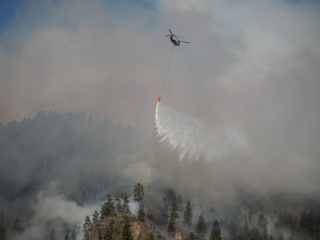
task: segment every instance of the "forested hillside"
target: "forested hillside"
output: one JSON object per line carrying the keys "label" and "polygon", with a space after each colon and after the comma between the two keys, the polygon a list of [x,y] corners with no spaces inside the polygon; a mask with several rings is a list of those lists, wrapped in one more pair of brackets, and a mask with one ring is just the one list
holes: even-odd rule
{"label": "forested hillside", "polygon": [[114,124],[112,120],[94,121],[91,115],[87,116],[81,112],[60,113],[39,111],[34,118],[25,119],[21,122],[11,121],[6,125],[0,124],[0,200],[2,236],[11,231],[20,231],[28,225],[31,217],[34,213],[32,205],[39,198],[39,193],[45,190],[54,182],[58,182],[59,188],[58,192],[81,206],[87,203],[101,201],[103,192],[108,186],[109,190],[117,188],[117,184],[113,183],[115,172],[125,163],[116,163],[120,155],[125,156],[130,153],[137,151],[139,144],[138,132],[130,126],[122,127],[121,123]]}
{"label": "forested hillside", "polygon": [[[162,215],[155,219],[152,214],[145,214],[151,209],[160,207],[150,204],[144,205],[144,197],[143,188],[139,182],[132,191],[134,203],[139,206],[139,210],[130,211],[129,204],[129,197],[127,193],[121,193],[113,199],[109,194],[101,207],[100,212],[96,211],[92,214],[92,218],[87,215],[83,226],[84,240],[103,240],[121,239],[125,240],[160,239],[164,238],[169,239],[202,239],[219,240],[223,239],[242,240],[282,240],[286,239],[290,240],[297,239],[303,240],[314,239],[320,239],[320,205],[317,205],[316,211],[312,208],[299,214],[293,214],[285,212],[263,213],[255,214],[251,211],[248,215],[240,212],[242,211],[235,211],[228,215],[219,212],[213,209],[205,211],[198,216],[194,216],[193,211],[194,204],[190,203],[190,200],[183,201],[182,196],[176,197],[172,190],[168,190],[163,197],[163,204],[161,208]],[[139,194],[140,197],[135,197]]]}
{"label": "forested hillside", "polygon": [[[86,117],[82,112],[57,113],[40,111],[34,118],[11,122],[6,125],[0,124],[0,240],[59,239],[71,240],[132,239],[136,240],[173,238],[182,239],[233,239],[237,240],[246,239],[260,240],[273,239],[320,239],[320,209],[319,198],[316,193],[311,196],[300,194],[264,195],[250,194],[242,189],[235,191],[234,205],[215,205],[214,189],[204,187],[203,192],[208,194],[199,195],[191,190],[186,192],[187,196],[176,187],[174,181],[168,181],[182,176],[188,179],[187,170],[200,163],[185,165],[173,159],[173,165],[162,164],[169,162],[164,148],[154,148],[149,155],[140,154],[143,148],[138,131],[130,126],[123,127],[121,123],[115,124],[110,120],[94,121],[91,116]],[[137,179],[141,179],[149,184],[135,184]]]}

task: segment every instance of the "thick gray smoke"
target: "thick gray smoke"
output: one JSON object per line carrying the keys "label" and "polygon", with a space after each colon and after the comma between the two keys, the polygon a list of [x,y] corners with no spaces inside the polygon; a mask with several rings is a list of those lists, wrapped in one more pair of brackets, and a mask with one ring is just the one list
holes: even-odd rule
{"label": "thick gray smoke", "polygon": [[[319,1],[261,0],[214,0],[210,1],[162,0],[149,1],[61,0],[39,1],[15,1],[12,19],[0,27],[0,152],[0,208],[4,209],[7,231],[11,231],[15,216],[19,216],[26,233],[37,223],[36,219],[57,219],[46,213],[48,207],[60,214],[65,205],[77,212],[86,212],[85,207],[100,203],[108,192],[114,196],[120,192],[131,191],[135,183],[140,182],[145,188],[151,207],[161,205],[163,192],[170,187],[185,200],[190,198],[198,213],[212,207],[217,209],[243,206],[256,212],[280,209],[301,211],[304,206],[312,206],[310,199],[319,195],[320,141],[320,67]],[[172,45],[165,36],[169,28],[192,43],[175,48],[163,97],[177,111],[158,104],[158,132],[162,143],[152,145],[154,130],[154,99],[161,85]],[[45,189],[57,180],[62,182],[56,196],[49,197]],[[54,229],[65,234],[64,223]],[[47,236],[49,228],[37,236]],[[163,143],[175,151],[160,147]],[[179,158],[192,160],[179,162]],[[73,225],[76,219],[68,219]]]}
{"label": "thick gray smoke", "polygon": [[178,151],[179,159],[182,160],[185,158],[191,161],[196,161],[203,157],[206,162],[215,161],[219,161],[233,154],[241,154],[246,152],[248,148],[247,141],[245,137],[237,127],[232,125],[226,126],[220,126],[213,128],[206,125],[204,121],[199,118],[195,118],[166,106],[158,102],[156,108],[155,120],[156,124],[156,130],[161,142],[168,145],[173,149]]}
{"label": "thick gray smoke", "polygon": [[[120,122],[116,125],[107,119],[103,122],[92,121],[91,115],[87,120],[85,114],[80,112],[59,114],[51,112],[47,113],[41,111],[32,119],[26,119],[20,123],[13,121],[4,126],[0,123],[0,209],[4,210],[6,224],[5,229],[10,239],[41,239],[54,233],[57,238],[62,239],[65,234],[75,230],[78,239],[82,239],[82,225],[86,215],[92,216],[94,209],[98,211],[107,194],[114,196],[122,192],[131,192],[135,183],[139,181],[145,185],[148,178],[148,168],[146,163],[138,157],[140,150],[137,131],[130,126],[123,128]],[[13,225],[17,216],[20,221],[20,225],[24,228],[23,232],[15,231]],[[133,212],[136,212],[136,204],[132,204]]]}
{"label": "thick gray smoke", "polygon": [[92,213],[96,210],[99,211],[101,204],[87,204],[83,206],[79,206],[76,202],[66,198],[61,192],[60,183],[54,180],[46,189],[38,193],[35,201],[31,207],[35,214],[31,218],[28,222],[29,226],[21,233],[12,234],[12,238],[16,240],[41,239],[49,233],[53,231],[56,239],[64,239],[65,234],[70,233],[74,230],[76,233],[76,239],[79,240],[83,239],[81,226],[83,225],[85,216],[89,216],[92,217]]}

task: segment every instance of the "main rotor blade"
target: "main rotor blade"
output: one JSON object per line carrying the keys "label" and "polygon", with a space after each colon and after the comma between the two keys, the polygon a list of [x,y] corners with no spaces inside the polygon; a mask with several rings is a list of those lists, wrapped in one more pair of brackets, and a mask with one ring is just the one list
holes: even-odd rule
{"label": "main rotor blade", "polygon": [[185,43],[189,43],[191,42],[183,41],[179,41]]}
{"label": "main rotor blade", "polygon": [[[179,39],[177,35],[173,34],[172,34],[175,38]],[[179,37],[180,37],[180,36],[179,35]]]}
{"label": "main rotor blade", "polygon": [[183,38],[183,36],[174,35],[178,37]]}
{"label": "main rotor blade", "polygon": [[170,35],[165,35],[165,37],[168,37],[172,35]]}
{"label": "main rotor blade", "polygon": [[169,28],[169,32],[172,34],[173,34],[170,29]]}

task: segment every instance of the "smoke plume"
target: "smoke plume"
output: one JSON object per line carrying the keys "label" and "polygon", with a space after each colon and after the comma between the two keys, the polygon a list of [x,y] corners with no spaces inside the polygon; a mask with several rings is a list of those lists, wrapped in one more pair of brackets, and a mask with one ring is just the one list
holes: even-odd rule
{"label": "smoke plume", "polygon": [[[18,234],[15,239],[44,239],[54,227],[59,240],[76,225],[82,227],[83,217],[97,209],[86,210],[87,206],[100,205],[108,193],[114,197],[123,192],[130,192],[138,181],[144,186],[146,210],[162,206],[166,190],[170,188],[185,201],[189,198],[193,205],[195,221],[198,216],[212,207],[221,214],[241,207],[242,213],[269,213],[273,216],[274,211],[300,212],[319,200],[320,138],[320,47],[320,2],[307,0],[235,1],[138,0],[107,1],[103,0],[45,0],[41,1],[0,1],[0,9],[4,9],[1,4],[14,2],[11,18],[4,23],[0,20],[0,207],[4,211],[7,234],[13,233],[13,224],[17,215],[25,229],[22,238]],[[173,44],[165,36],[169,28],[192,43],[175,47],[163,97],[157,108],[156,121],[160,144],[153,144],[155,103],[151,100],[158,96]],[[53,181],[62,182],[56,194],[49,194],[46,190]],[[50,228],[41,225],[42,219],[54,222]],[[80,215],[65,216],[65,207]],[[153,210],[154,221],[161,217],[161,211]],[[59,224],[58,212],[66,220]],[[168,102],[176,111],[162,104]],[[159,148],[163,144],[176,151],[167,151],[166,146]],[[81,238],[81,228],[76,235]]]}

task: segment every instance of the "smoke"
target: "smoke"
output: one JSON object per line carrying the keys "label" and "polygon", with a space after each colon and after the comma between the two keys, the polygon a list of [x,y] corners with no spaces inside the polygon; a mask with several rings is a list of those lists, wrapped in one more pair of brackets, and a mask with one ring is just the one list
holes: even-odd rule
{"label": "smoke", "polygon": [[215,161],[219,161],[235,153],[243,153],[247,152],[248,146],[246,138],[236,126],[232,125],[219,126],[214,128],[206,125],[204,121],[199,118],[192,117],[182,112],[177,111],[163,105],[158,102],[156,108],[156,113],[155,118],[157,135],[162,143],[169,145],[174,150],[178,150],[178,154],[180,161],[186,159],[190,161],[196,161],[203,157],[206,162]]}
{"label": "smoke", "polygon": [[31,205],[32,209],[35,213],[29,221],[29,226],[27,226],[26,230],[21,233],[13,233],[12,236],[14,240],[25,240],[38,238],[41,239],[47,234],[53,232],[57,239],[62,239],[66,233],[70,234],[73,229],[76,232],[77,240],[82,239],[82,230],[80,226],[83,225],[85,216],[92,218],[92,214],[95,210],[99,211],[101,204],[93,204],[80,206],[74,201],[68,200],[61,192],[61,183],[57,181],[53,181],[48,185],[47,189],[38,193],[36,201]]}
{"label": "smoke", "polygon": [[[314,1],[250,1],[219,0],[209,1],[128,1],[81,0],[47,1],[40,5],[37,1],[19,1],[14,17],[4,27],[0,40],[0,121],[5,125],[0,124],[0,206],[5,210],[7,230],[11,231],[14,218],[18,215],[27,232],[36,224],[34,215],[46,208],[52,199],[60,203],[51,207],[53,212],[66,205],[77,210],[84,210],[81,192],[86,190],[87,204],[100,201],[108,192],[114,196],[121,192],[132,190],[135,183],[140,182],[145,188],[151,207],[161,205],[163,193],[168,187],[192,202],[202,206],[195,216],[208,207],[230,209],[230,206],[244,206],[257,212],[277,209],[294,210],[311,205],[313,194],[319,194],[320,118],[319,104],[320,98],[319,4]],[[160,150],[156,155],[150,140],[154,133],[154,98],[160,89],[172,45],[164,35],[169,33],[168,28],[192,43],[175,49],[163,97],[180,112],[165,107],[162,102],[157,107],[157,130],[161,142],[180,153]],[[56,195],[43,194],[49,183],[57,179],[62,183]],[[82,113],[76,117],[78,110],[91,117],[89,122]],[[40,109],[51,114],[39,114],[33,119]],[[162,214],[154,210],[155,219]],[[114,119],[103,122],[105,116]],[[178,157],[190,161],[175,161]],[[48,234],[47,230],[37,236]],[[71,112],[61,115],[56,113]]]}
{"label": "smoke", "polygon": [[136,216],[138,215],[139,207],[139,203],[135,201],[134,200],[132,196],[130,199],[129,206],[129,208],[132,214],[136,215]]}
{"label": "smoke", "polygon": [[[75,231],[77,240],[83,239],[82,227],[84,223],[85,216],[89,216],[91,220],[95,210],[99,212],[102,204],[102,202],[91,203],[83,205],[79,205],[74,201],[68,199],[65,195],[61,193],[61,182],[57,181],[52,181],[47,187],[47,189],[40,191],[37,195],[36,201],[31,206],[34,213],[29,221],[26,229],[21,233],[11,233],[11,237],[16,240],[41,239],[53,231],[56,239],[63,239],[67,232],[70,236],[71,231]],[[137,215],[139,208],[139,203],[130,198],[129,207],[130,211],[134,214]]]}

